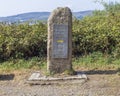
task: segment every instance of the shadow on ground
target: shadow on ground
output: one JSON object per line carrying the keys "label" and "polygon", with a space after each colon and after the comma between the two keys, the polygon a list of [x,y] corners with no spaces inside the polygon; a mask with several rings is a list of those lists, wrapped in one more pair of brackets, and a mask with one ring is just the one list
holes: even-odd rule
{"label": "shadow on ground", "polygon": [[88,71],[81,71],[83,72],[78,71],[77,73],[82,73],[90,75],[100,74],[101,75],[107,74],[108,75],[112,74],[116,74],[120,71],[118,70],[90,70]]}
{"label": "shadow on ground", "polygon": [[8,74],[4,75],[0,75],[0,80],[13,80],[15,75],[13,74]]}

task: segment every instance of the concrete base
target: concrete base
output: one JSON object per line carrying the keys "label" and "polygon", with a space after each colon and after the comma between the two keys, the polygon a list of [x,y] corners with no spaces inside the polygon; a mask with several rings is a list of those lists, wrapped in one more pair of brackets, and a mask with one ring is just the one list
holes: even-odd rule
{"label": "concrete base", "polygon": [[43,76],[39,73],[41,72],[34,72],[29,78],[27,81],[28,84],[35,85],[43,85],[58,84],[73,84],[78,83],[76,84],[80,83],[80,84],[87,81],[87,79],[88,79],[86,75],[81,73],[77,73],[77,75],[70,76],[64,77],[56,77],[58,78],[54,77],[52,77],[48,76],[50,77],[44,76]]}

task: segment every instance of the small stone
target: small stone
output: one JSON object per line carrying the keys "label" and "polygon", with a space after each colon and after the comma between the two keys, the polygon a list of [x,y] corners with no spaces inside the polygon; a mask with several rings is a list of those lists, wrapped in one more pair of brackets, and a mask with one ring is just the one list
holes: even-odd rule
{"label": "small stone", "polygon": [[40,77],[40,73],[36,72],[37,73],[33,73],[30,77],[29,80],[32,80]]}

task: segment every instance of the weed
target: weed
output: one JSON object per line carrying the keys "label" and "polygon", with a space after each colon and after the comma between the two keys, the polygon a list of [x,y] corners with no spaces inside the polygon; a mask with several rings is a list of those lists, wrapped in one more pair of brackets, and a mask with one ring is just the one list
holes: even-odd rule
{"label": "weed", "polygon": [[120,74],[120,67],[117,68],[118,74],[119,76]]}
{"label": "weed", "polygon": [[96,53],[92,53],[86,56],[82,56],[78,58],[73,58],[73,67],[76,69],[80,68],[79,69],[83,68],[86,69],[91,69],[89,70],[94,69],[104,69],[102,70],[107,69],[115,69],[119,67],[120,61],[120,60],[116,58],[116,59],[110,55],[108,56],[105,55],[99,52],[94,52]]}
{"label": "weed", "polygon": [[[111,56],[105,56],[104,54],[97,52],[99,53],[95,52],[97,53],[92,53],[88,55],[75,58],[72,59],[73,69],[75,70],[79,69],[82,70],[80,69],[87,70],[85,69],[90,70],[107,70],[112,69],[119,70],[120,73],[120,60],[119,58],[115,58]],[[0,63],[0,72],[7,71],[19,70],[23,69],[27,69],[40,70],[46,74],[47,75],[52,75],[55,73],[47,73],[46,68],[47,70],[47,64],[46,60],[47,62],[46,58],[34,57],[32,58],[27,60],[23,59],[13,59]],[[68,70],[63,73],[67,74],[72,74],[75,72],[72,70]]]}
{"label": "weed", "polygon": [[7,71],[12,70],[10,71],[15,70],[28,69],[39,69],[40,71],[40,69],[44,70],[46,67],[46,61],[43,57],[43,59],[39,59],[38,57],[35,57],[27,60],[23,59],[15,59],[6,61],[2,63],[0,63],[0,71]]}

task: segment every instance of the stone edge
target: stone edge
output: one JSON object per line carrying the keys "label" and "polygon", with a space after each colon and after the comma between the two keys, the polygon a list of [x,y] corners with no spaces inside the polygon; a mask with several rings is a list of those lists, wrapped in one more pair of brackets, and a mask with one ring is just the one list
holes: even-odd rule
{"label": "stone edge", "polygon": [[[86,75],[84,74],[82,74],[78,73],[77,75],[66,77],[58,78],[52,77],[48,77],[44,76],[33,78],[30,77],[26,82],[27,84],[34,85],[45,85],[58,84],[72,84],[86,82],[88,79]],[[40,74],[40,73],[37,72],[37,74]],[[37,75],[39,76],[41,75]]]}

